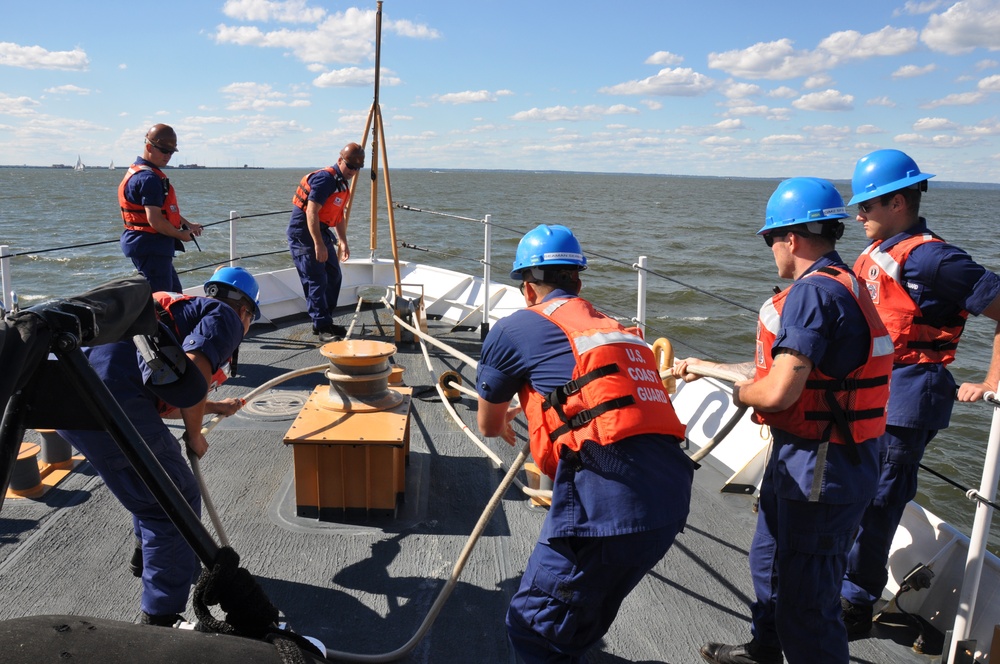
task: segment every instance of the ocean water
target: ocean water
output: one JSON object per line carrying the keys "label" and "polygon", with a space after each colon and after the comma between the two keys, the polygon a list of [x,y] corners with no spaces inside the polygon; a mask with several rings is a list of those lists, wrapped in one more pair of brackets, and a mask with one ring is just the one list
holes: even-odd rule
{"label": "ocean water", "polygon": [[[607,312],[625,318],[635,317],[637,273],[631,266],[646,255],[650,272],[647,297],[648,338],[669,337],[678,357],[699,356],[732,363],[751,359],[757,307],[780,285],[770,251],[755,234],[762,224],[765,204],[779,180],[759,179],[504,171],[433,171],[392,169],[388,182],[394,204],[422,210],[392,209],[397,241],[420,248],[399,248],[399,258],[480,273],[484,226],[477,221],[489,214],[493,225],[493,279],[506,280],[519,236],[539,223],[560,223],[573,228],[589,258],[583,294]],[[47,298],[74,295],[96,285],[134,272],[116,244],[122,226],[115,192],[125,170],[91,169],[81,172],[57,169],[0,168],[0,245],[9,245],[11,281],[23,308]],[[237,212],[238,253],[251,271],[292,267],[284,237],[293,190],[306,169],[172,169],[169,175],[178,192],[181,210],[188,219],[208,226],[199,241],[201,252],[192,245],[174,261],[185,287],[203,282],[229,256],[230,212]],[[932,182],[921,208],[935,232],[962,247],[991,270],[1000,270],[995,230],[1000,188]],[[951,427],[937,435],[923,462],[965,487],[978,488],[992,409],[982,404],[956,404]],[[378,208],[373,251],[371,215],[372,183],[367,170],[361,174],[348,231],[353,257],[392,257],[385,177],[380,171],[375,190]],[[918,502],[967,533],[972,525],[973,509],[963,492],[926,473],[922,475]],[[995,325],[988,319],[971,318],[953,369],[959,381],[980,380],[988,367]],[[850,265],[867,243],[860,225],[850,220],[837,249]],[[991,549],[1000,551],[1000,525],[993,525]],[[838,187],[848,199],[849,183],[839,182]]]}

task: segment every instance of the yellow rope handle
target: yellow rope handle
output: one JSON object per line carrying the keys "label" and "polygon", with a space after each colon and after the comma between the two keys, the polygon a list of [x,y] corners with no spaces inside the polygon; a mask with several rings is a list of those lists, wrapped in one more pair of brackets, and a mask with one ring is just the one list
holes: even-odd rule
{"label": "yellow rope handle", "polygon": [[658,371],[661,377],[661,381],[668,394],[674,394],[676,391],[676,379],[669,373],[674,364],[674,353],[671,342],[666,337],[659,337],[653,344],[652,349],[657,365]]}

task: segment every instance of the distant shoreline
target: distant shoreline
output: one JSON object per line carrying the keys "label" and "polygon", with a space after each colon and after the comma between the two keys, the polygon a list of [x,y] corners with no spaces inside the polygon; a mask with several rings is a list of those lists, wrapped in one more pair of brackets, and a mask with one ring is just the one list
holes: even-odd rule
{"label": "distant shoreline", "polygon": [[[194,164],[188,165],[185,164],[176,166],[168,165],[163,168],[166,170],[174,169],[181,170],[191,170],[195,169],[200,170],[264,170],[264,167],[248,166],[206,166]],[[0,164],[0,168],[40,169],[59,170],[74,170],[73,165],[61,164],[55,164],[47,166],[29,165]],[[99,166],[91,166],[84,170],[94,170],[98,171],[109,170],[127,170],[127,166],[114,167],[113,169]]]}
{"label": "distant shoreline", "polygon": [[[527,173],[536,174],[592,175],[604,177],[655,177],[673,179],[693,178],[723,180],[761,180],[779,182],[786,177],[727,176],[642,173],[608,173],[585,171],[542,170],[530,169],[486,169],[464,168],[427,168],[401,167],[392,170],[405,171],[426,171],[443,174],[469,172]],[[305,172],[315,169],[315,166],[288,167],[238,166],[205,166],[194,164],[190,165],[166,166],[166,170],[293,170]],[[1000,190],[1000,183],[935,180],[930,185],[941,188],[968,188],[988,190]],[[72,166],[63,164],[55,164],[47,166],[0,164],[0,169],[33,169],[74,171]],[[845,179],[833,179],[834,184],[850,186],[850,181]],[[101,171],[110,170],[106,167],[94,166],[85,170]],[[126,170],[128,166],[120,166],[113,170]]]}

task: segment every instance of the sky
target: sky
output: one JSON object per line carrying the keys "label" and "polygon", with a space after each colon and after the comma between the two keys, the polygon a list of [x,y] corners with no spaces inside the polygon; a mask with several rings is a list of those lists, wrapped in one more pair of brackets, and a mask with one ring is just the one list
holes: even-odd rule
{"label": "sky", "polygon": [[311,168],[332,164],[344,143],[363,140],[368,119],[380,114],[389,168],[553,170],[745,177],[815,176],[848,181],[858,158],[877,148],[900,148],[941,180],[1000,183],[1000,0],[842,1],[836,3],[643,0],[596,2],[589,0],[387,0],[382,4],[379,97],[375,105],[376,4],[325,0],[179,0],[164,2],[49,0],[40,9],[20,0],[0,0],[0,164],[75,164],[78,154],[87,166],[127,165],[141,152],[144,133],[154,123],[171,124],[180,138],[172,164]]}

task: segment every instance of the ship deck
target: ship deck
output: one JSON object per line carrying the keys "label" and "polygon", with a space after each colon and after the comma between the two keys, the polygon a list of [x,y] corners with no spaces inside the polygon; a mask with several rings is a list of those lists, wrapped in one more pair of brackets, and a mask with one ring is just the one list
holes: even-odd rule
{"label": "ship deck", "polygon": [[[233,548],[295,631],[319,639],[331,650],[371,654],[394,651],[415,633],[447,579],[469,535],[503,475],[445,411],[434,388],[442,372],[455,371],[472,385],[475,372],[433,346],[427,349],[436,369],[429,371],[419,344],[400,343],[392,361],[405,367],[404,383],[413,389],[404,498],[393,515],[337,523],[296,516],[292,450],[282,442],[302,403],[325,378],[319,373],[297,377],[279,385],[238,414],[221,422],[209,435],[210,450],[199,465]],[[742,643],[749,639],[749,605],[753,596],[747,558],[756,516],[749,496],[719,493],[725,478],[706,464],[696,472],[689,523],[670,551],[626,600],[611,631],[590,656],[589,662],[698,662],[698,648],[707,641]],[[132,622],[138,618],[140,585],[126,567],[132,546],[131,519],[89,465],[83,461],[65,480],[38,499],[7,499],[0,515],[0,619],[47,614],[69,614]],[[491,519],[450,598],[426,636],[404,662],[517,662],[505,635],[504,614],[546,513],[513,486]],[[239,375],[221,387],[217,397],[240,396],[278,375],[325,362],[304,316],[253,326],[239,353]],[[850,644],[852,663],[931,663],[941,644],[922,656],[910,649],[918,631],[899,619]],[[353,337],[392,341],[393,323],[386,309],[369,309],[358,313]],[[480,347],[479,330],[454,330],[439,321],[430,321],[433,335],[475,358]],[[467,426],[475,430],[475,399],[465,395],[453,405]],[[509,464],[517,452],[498,439],[488,443]],[[342,309],[339,323],[348,325],[355,313]]]}

